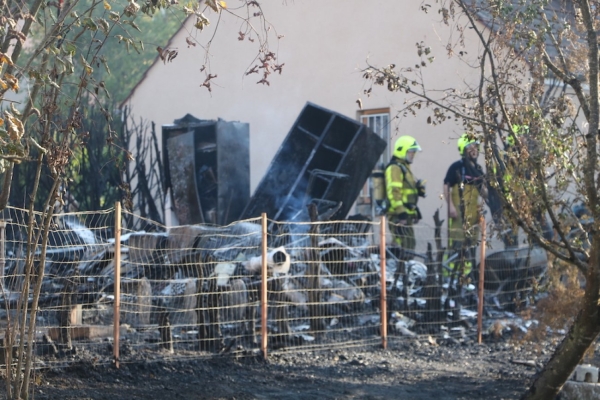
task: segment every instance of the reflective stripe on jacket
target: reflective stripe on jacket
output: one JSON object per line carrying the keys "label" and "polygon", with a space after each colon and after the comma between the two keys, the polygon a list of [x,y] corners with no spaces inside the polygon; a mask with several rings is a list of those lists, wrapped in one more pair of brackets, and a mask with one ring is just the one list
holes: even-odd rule
{"label": "reflective stripe on jacket", "polygon": [[409,164],[397,159],[390,162],[385,171],[386,191],[387,197],[390,203],[389,214],[397,214],[406,213],[410,215],[417,215],[416,206],[418,199],[418,194],[416,182],[410,168]]}

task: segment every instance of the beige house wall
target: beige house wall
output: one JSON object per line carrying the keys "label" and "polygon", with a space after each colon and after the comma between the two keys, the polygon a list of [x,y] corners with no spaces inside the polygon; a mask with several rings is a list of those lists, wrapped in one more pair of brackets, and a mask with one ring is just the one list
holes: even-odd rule
{"label": "beige house wall", "polygon": [[[271,160],[303,107],[307,101],[354,118],[358,113],[357,99],[362,98],[363,109],[389,107],[393,118],[407,100],[403,94],[389,92],[382,87],[376,87],[369,98],[362,92],[368,87],[360,71],[368,63],[379,66],[394,63],[399,66],[413,66],[418,60],[415,44],[422,41],[431,48],[436,61],[422,70],[429,88],[465,87],[466,82],[478,79],[478,71],[456,57],[448,58],[446,46],[451,35],[456,39],[457,33],[441,23],[438,13],[425,14],[420,9],[421,1],[373,0],[331,0],[320,2],[309,0],[261,2],[265,16],[283,38],[278,42],[271,37],[270,48],[277,53],[277,64],[285,63],[282,74],[271,74],[270,86],[255,83],[261,78],[256,74],[244,76],[245,69],[253,64],[256,48],[251,42],[238,40],[241,22],[224,14],[210,48],[210,72],[219,76],[212,81],[212,93],[200,86],[206,77],[200,68],[207,64],[204,51],[199,46],[189,47],[184,39],[191,35],[203,42],[213,34],[209,31],[200,32],[194,29],[192,20],[172,39],[171,48],[178,48],[178,57],[166,65],[160,60],[152,66],[126,102],[135,116],[154,121],[158,127],[190,113],[200,119],[223,119],[250,123],[251,191],[255,189],[266,171]],[[437,208],[443,207],[442,217],[446,215],[446,209],[441,198],[444,175],[450,164],[459,158],[455,141],[462,132],[460,125],[450,122],[440,126],[426,124],[427,112],[417,116],[392,119],[392,143],[399,135],[407,134],[415,136],[424,150],[416,158],[413,169],[416,176],[427,180],[428,196],[419,203],[427,225],[433,225],[431,217]],[[477,40],[473,37],[465,49],[473,64],[478,53]],[[215,13],[206,14],[213,19],[211,27],[216,24]]]}

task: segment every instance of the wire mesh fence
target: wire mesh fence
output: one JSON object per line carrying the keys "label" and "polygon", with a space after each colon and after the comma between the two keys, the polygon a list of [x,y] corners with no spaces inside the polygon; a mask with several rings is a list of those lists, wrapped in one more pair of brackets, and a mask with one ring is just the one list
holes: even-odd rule
{"label": "wire mesh fence", "polygon": [[[481,237],[471,243],[448,250],[440,238],[440,227],[415,226],[416,250],[407,250],[393,244],[384,221],[357,220],[305,223],[286,223],[259,218],[235,222],[227,226],[192,225],[168,228],[117,208],[95,213],[60,214],[53,217],[46,250],[39,239],[36,246],[27,246],[29,233],[38,235],[43,222],[37,214],[31,219],[26,210],[7,209],[0,228],[3,259],[2,296],[3,311],[0,329],[15,340],[3,342],[18,345],[32,323],[28,319],[21,330],[17,319],[37,303],[35,349],[39,365],[58,364],[77,357],[91,357],[98,362],[124,362],[154,358],[167,359],[198,358],[222,353],[259,354],[315,349],[380,346],[390,341],[422,336],[460,340],[478,335],[477,317],[481,317],[484,332],[497,317],[503,317],[531,305],[542,290],[548,259],[543,249],[527,246],[482,252]],[[44,270],[37,301],[34,289]],[[47,255],[41,266],[43,251]]]}
{"label": "wire mesh fence", "polygon": [[[2,315],[0,326],[5,347],[9,343],[16,347],[23,342],[28,342],[27,337],[31,332],[36,354],[46,357],[71,356],[74,352],[73,341],[79,341],[81,347],[90,352],[101,352],[102,344],[85,340],[91,336],[88,331],[96,325],[97,334],[110,335],[110,330],[102,327],[109,325],[113,319],[108,316],[98,325],[84,315],[83,310],[89,307],[110,311],[110,304],[105,299],[108,286],[112,280],[111,269],[114,255],[107,250],[110,246],[103,238],[111,237],[110,230],[115,217],[112,210],[95,213],[66,214],[55,216],[48,220],[49,232],[46,243],[42,240],[41,231],[45,222],[42,213],[29,214],[26,210],[7,208],[3,215],[2,252],[4,256],[1,282],[2,296]],[[35,322],[30,317],[32,308],[37,310]]]}

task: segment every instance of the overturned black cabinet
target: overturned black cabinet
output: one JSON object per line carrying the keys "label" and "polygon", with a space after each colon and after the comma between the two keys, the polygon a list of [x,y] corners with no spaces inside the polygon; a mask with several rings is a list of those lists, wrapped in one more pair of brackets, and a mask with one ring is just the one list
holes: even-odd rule
{"label": "overturned black cabinet", "polygon": [[166,189],[170,189],[173,207],[180,224],[195,224],[200,223],[225,225],[238,219],[248,202],[250,194],[249,124],[245,123],[216,120],[200,120],[188,114],[186,116],[162,127],[164,163]]}
{"label": "overturned black cabinet", "polygon": [[308,102],[301,112],[274,158],[243,213],[242,218],[256,217],[265,212],[270,219],[281,221],[302,221],[307,219],[306,207],[309,202],[316,203],[320,213],[333,210],[332,219],[340,219],[346,217],[387,144],[364,124],[342,115]]}

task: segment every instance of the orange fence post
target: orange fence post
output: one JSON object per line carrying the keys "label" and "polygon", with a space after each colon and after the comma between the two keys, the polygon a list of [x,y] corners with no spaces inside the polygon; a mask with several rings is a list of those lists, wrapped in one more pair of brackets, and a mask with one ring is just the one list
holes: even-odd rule
{"label": "orange fence post", "polygon": [[383,349],[387,349],[387,300],[386,277],[386,217],[382,215],[380,222],[380,262],[381,284],[380,306],[381,314],[381,327],[382,345]]}
{"label": "orange fence post", "polygon": [[480,218],[482,240],[481,242],[480,255],[479,278],[478,299],[479,297],[478,306],[477,321],[478,339],[478,343],[481,344],[482,342],[482,320],[483,316],[484,294],[484,282],[485,260],[486,236],[486,223],[483,214]]}
{"label": "orange fence post", "polygon": [[261,279],[261,302],[260,300],[261,308],[261,348],[265,361],[268,357],[267,350],[267,345],[268,341],[267,334],[267,261],[267,217],[266,213],[262,213],[261,217],[262,235],[262,240],[261,244],[262,252]]}
{"label": "orange fence post", "polygon": [[120,202],[115,202],[115,229],[114,240],[115,240],[114,247],[114,297],[113,342],[113,351],[115,367],[119,369],[119,351],[120,315],[120,285],[121,281],[120,277],[121,271],[121,225],[121,206]]}

